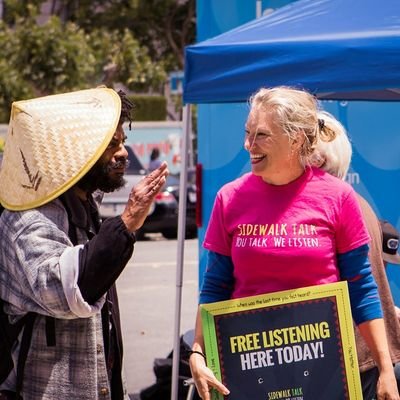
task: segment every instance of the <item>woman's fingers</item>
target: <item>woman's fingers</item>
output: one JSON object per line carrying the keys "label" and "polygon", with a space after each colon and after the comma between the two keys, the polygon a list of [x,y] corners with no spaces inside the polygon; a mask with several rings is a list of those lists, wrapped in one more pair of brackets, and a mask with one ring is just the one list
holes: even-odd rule
{"label": "woman's fingers", "polygon": [[211,394],[210,390],[214,389],[224,395],[228,395],[230,393],[228,389],[219,381],[218,381],[213,373],[209,368],[204,365],[194,368],[196,371],[196,373],[192,373],[199,396],[204,400],[211,400]]}
{"label": "woman's fingers", "polygon": [[219,392],[223,394],[224,395],[228,395],[230,393],[228,389],[222,383],[216,379],[211,384],[211,386]]}

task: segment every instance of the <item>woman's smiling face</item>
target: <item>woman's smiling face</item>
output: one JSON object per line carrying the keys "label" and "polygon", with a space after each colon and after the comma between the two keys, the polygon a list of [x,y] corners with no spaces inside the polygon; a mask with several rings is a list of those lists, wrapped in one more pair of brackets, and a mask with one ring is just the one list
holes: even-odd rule
{"label": "woman's smiling face", "polygon": [[270,178],[277,174],[281,175],[293,166],[293,162],[299,156],[289,139],[288,135],[283,132],[282,128],[274,122],[273,112],[260,109],[254,109],[250,111],[245,128],[245,139],[244,144],[245,148],[250,154],[252,172],[256,175],[263,177],[268,182]]}

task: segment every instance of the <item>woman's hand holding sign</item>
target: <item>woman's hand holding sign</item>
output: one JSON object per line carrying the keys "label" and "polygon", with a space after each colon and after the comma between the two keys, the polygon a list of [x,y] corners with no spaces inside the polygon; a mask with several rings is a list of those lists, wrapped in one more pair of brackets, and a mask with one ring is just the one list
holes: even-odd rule
{"label": "woman's hand holding sign", "polygon": [[224,395],[228,395],[229,391],[222,383],[217,380],[213,373],[206,365],[205,360],[202,355],[196,353],[192,353],[189,360],[191,370],[192,374],[197,390],[201,399],[206,400],[211,400],[210,390],[212,387]]}
{"label": "woman's hand holding sign", "polygon": [[204,400],[211,400],[210,389],[215,389],[226,397],[230,392],[222,383],[218,381],[211,369],[206,366],[206,361],[203,350],[204,346],[204,341],[202,331],[202,326],[200,318],[200,312],[198,312],[196,320],[195,335],[191,352],[190,353],[189,362],[192,376],[199,395]]}

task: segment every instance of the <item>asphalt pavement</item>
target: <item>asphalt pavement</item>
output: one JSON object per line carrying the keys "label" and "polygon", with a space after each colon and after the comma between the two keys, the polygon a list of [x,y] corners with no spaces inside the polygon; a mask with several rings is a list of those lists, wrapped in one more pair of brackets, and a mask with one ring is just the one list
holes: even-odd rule
{"label": "asphalt pavement", "polygon": [[[166,358],[173,349],[174,339],[176,292],[176,273],[177,241],[163,239],[161,235],[150,235],[151,239],[144,241],[138,241],[135,245],[133,257],[117,281],[121,314],[121,320],[124,343],[124,367],[128,389],[131,396],[152,385],[156,380],[153,370],[154,360],[158,358]],[[194,328],[197,306],[198,284],[198,239],[185,240],[183,280],[180,327],[180,335]]]}

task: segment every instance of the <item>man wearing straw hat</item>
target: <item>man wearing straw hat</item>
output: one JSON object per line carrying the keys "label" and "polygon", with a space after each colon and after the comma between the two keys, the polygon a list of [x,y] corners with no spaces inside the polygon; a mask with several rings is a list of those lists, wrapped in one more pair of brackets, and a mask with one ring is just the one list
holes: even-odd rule
{"label": "man wearing straw hat", "polygon": [[[124,185],[123,177],[128,155],[124,145],[125,137],[122,124],[130,118],[132,105],[123,94],[104,87],[21,101],[13,103],[0,177],[0,201],[4,209],[0,218],[0,296],[5,303],[4,309],[12,323],[27,314],[34,316],[30,340],[27,347],[23,333],[13,351],[14,368],[0,387],[3,393],[18,392],[24,400],[35,399],[113,399],[128,399],[122,375],[122,342],[115,282],[132,255],[135,240],[134,233],[143,224],[153,200],[165,182],[168,171],[165,162],[132,189],[122,216],[107,219],[100,225],[97,207],[91,194],[97,190],[110,192]],[[28,348],[22,373],[17,367],[23,349]]]}

